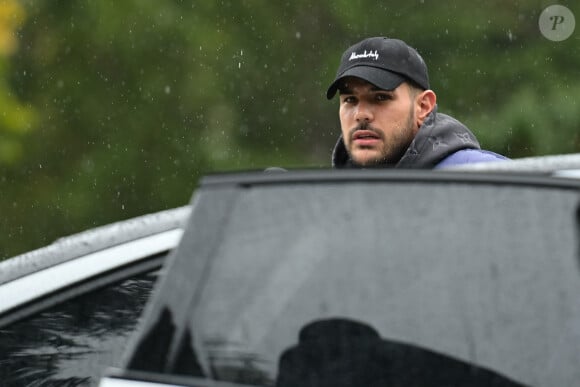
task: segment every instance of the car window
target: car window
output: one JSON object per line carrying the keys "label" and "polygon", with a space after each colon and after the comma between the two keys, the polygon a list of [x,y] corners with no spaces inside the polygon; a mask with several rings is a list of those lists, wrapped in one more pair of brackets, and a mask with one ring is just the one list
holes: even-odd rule
{"label": "car window", "polygon": [[126,342],[138,324],[142,310],[150,294],[158,274],[158,270],[140,274],[65,301],[0,329],[0,379],[3,386],[45,385],[82,386],[96,385],[104,368],[111,366],[119,366]]}
{"label": "car window", "polygon": [[[224,182],[202,187],[197,196],[197,206],[163,283],[148,326],[133,353],[128,369],[207,377],[222,381],[254,385],[301,386],[320,372],[333,377],[353,367],[362,380],[375,371],[397,385],[470,385],[475,386],[578,385],[580,321],[578,254],[578,187],[575,182],[546,179],[516,178],[464,176],[466,181],[449,182],[450,175],[413,175],[413,179],[397,181],[398,173],[381,183],[381,174],[369,170],[366,181],[340,181],[337,172],[329,176],[330,181],[303,184],[290,173],[272,182],[240,183],[242,189],[228,188]],[[336,386],[341,377],[331,382],[311,385]],[[151,355],[153,348],[168,356]],[[288,184],[276,182],[287,178]]]}
{"label": "car window", "polygon": [[[240,195],[223,232],[226,236],[217,250],[189,324],[199,352],[206,360],[208,369],[219,379],[255,384],[261,374],[263,386],[275,381],[282,386],[300,385],[320,369],[333,370],[330,375],[344,371],[340,363],[358,366],[364,375],[380,371],[382,363],[393,374],[404,369],[405,362],[424,369],[435,364],[442,365],[429,370],[429,379],[442,378],[436,385],[446,385],[470,370],[482,370],[472,385],[488,386],[491,375],[522,382],[555,380],[553,375],[579,377],[569,359],[579,359],[578,346],[559,343],[562,332],[577,334],[572,324],[580,322],[580,305],[564,301],[580,291],[580,278],[575,270],[574,213],[577,193],[479,187],[476,191],[460,185],[454,186],[370,186],[358,184],[349,186],[333,186],[269,188],[277,194],[255,190]],[[408,370],[394,379],[406,386],[415,376]],[[557,364],[537,375],[533,370],[557,357]],[[551,224],[560,234],[546,237],[544,230]],[[500,206],[507,212],[482,214],[493,206]],[[545,259],[551,259],[551,267],[540,266]],[[266,217],[251,216],[259,211],[270,214]],[[552,201],[569,204],[554,207]],[[565,309],[566,318],[556,318]],[[479,214],[477,219],[465,215],[472,213]],[[536,314],[550,317],[533,318]],[[516,356],[524,351],[529,356]]]}

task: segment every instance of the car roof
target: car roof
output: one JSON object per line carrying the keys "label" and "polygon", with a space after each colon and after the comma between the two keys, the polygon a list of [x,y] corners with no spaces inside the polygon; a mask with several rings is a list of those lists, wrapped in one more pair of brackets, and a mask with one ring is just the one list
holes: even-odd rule
{"label": "car roof", "polygon": [[8,259],[0,263],[0,285],[55,265],[63,263],[100,250],[159,233],[184,227],[191,210],[191,206],[184,206],[150,214],[98,227],[69,236],[61,238],[49,245]]}

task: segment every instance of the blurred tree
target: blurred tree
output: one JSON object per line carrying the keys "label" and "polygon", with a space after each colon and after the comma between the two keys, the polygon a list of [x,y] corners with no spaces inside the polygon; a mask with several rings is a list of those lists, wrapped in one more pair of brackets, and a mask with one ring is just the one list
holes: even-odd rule
{"label": "blurred tree", "polygon": [[24,9],[17,0],[0,0],[0,7],[0,120],[0,168],[7,165],[16,163],[23,155],[22,137],[33,128],[35,115],[31,107],[23,105],[13,94],[7,82],[10,73],[9,58],[18,50],[18,41],[16,37],[17,30],[21,27],[25,20],[26,14]]}
{"label": "blurred tree", "polygon": [[[309,0],[275,3],[264,0],[218,1],[152,0],[90,1],[13,0],[1,2],[9,32],[0,36],[17,36],[20,47],[16,52],[0,48],[0,100],[4,109],[0,121],[0,159],[3,200],[0,205],[0,259],[48,243],[57,237],[94,226],[187,203],[200,175],[221,170],[329,166],[331,149],[339,133],[336,101],[326,101],[325,88],[333,78],[342,50],[366,36],[400,37],[418,49],[429,65],[432,88],[437,92],[439,109],[464,121],[476,132],[484,147],[515,157],[579,151],[577,103],[580,99],[580,48],[576,34],[564,42],[550,42],[539,33],[538,16],[548,3],[538,0],[507,2],[497,0],[473,3],[450,0],[443,5],[429,0],[411,0],[404,3],[393,0],[319,1]],[[578,16],[580,4],[565,4]]]}

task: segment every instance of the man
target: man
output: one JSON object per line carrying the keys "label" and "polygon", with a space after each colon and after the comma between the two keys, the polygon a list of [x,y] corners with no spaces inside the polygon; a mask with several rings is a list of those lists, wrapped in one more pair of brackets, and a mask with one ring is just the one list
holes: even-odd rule
{"label": "man", "polygon": [[338,168],[362,168],[385,167],[408,168],[436,168],[469,163],[508,160],[503,156],[489,151],[481,150],[478,141],[468,128],[452,117],[437,112],[436,93],[430,89],[427,67],[420,55],[403,41],[381,37],[372,37],[364,40],[348,48],[343,54],[335,79],[328,89],[327,98],[332,99],[338,90],[340,97],[339,115],[342,133],[333,151],[332,166]]}

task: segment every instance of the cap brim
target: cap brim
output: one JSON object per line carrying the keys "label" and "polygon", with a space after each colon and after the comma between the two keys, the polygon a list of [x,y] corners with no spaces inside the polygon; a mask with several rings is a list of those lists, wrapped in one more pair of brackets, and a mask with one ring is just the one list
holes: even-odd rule
{"label": "cap brim", "polygon": [[384,90],[392,90],[398,87],[406,78],[401,75],[384,69],[367,66],[358,66],[348,69],[337,77],[327,90],[327,98],[332,99],[337,91],[341,80],[350,76],[360,78]]}

